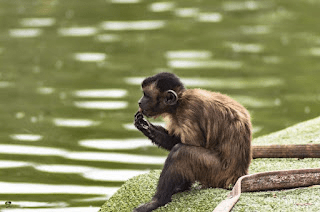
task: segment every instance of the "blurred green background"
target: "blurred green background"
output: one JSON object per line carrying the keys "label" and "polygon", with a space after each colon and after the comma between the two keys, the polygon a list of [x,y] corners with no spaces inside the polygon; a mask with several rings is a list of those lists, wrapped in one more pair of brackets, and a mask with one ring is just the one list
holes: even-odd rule
{"label": "blurred green background", "polygon": [[[102,204],[126,179],[150,169],[161,168],[166,152],[151,145],[132,125],[133,119],[141,93],[139,85],[143,78],[162,71],[172,72],[180,76],[188,88],[198,87],[227,94],[246,106],[252,115],[254,138],[320,115],[320,61],[320,36],[319,17],[320,1],[314,0],[223,1],[199,0],[195,1],[95,0],[0,0],[0,91],[1,95],[0,110],[0,207],[5,211],[15,208],[68,208],[79,211],[96,211]],[[5,201],[11,201],[11,206],[5,205]]]}

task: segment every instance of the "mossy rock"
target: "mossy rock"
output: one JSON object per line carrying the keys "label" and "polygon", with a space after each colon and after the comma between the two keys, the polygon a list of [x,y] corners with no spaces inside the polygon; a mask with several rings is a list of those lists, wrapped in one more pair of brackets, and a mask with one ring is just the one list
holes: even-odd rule
{"label": "mossy rock", "polygon": [[[306,211],[319,211],[320,205],[320,187],[316,186],[315,187],[286,190],[281,191],[259,192],[250,192],[242,194],[239,201],[235,206],[232,211]],[[161,170],[154,170],[149,173],[137,176],[127,181],[101,208],[99,212],[129,212],[139,205],[150,201],[155,191]],[[192,190],[174,195],[171,203],[159,208],[154,211],[181,212],[189,211],[196,212],[210,212],[225,198],[230,191],[223,189],[198,189],[195,186]],[[320,143],[320,117],[293,126],[275,133],[260,137],[254,140],[253,144],[259,145],[278,144],[299,144]],[[281,170],[308,168],[320,168],[320,159],[311,158],[305,159],[286,158],[280,159],[272,158],[274,159],[255,159],[250,166],[250,173]]]}
{"label": "mossy rock", "polygon": [[319,144],[320,142],[320,117],[300,123],[299,123],[293,126],[280,131],[263,136],[259,137],[258,138],[253,140],[253,144],[256,145],[271,145],[275,144],[279,145],[284,144]]}

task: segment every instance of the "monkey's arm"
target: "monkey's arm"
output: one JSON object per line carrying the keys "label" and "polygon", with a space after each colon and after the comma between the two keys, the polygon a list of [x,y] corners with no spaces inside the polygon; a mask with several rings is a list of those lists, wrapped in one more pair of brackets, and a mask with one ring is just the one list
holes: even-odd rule
{"label": "monkey's arm", "polygon": [[152,124],[143,117],[142,113],[138,112],[135,115],[135,119],[134,124],[136,128],[140,131],[154,143],[159,146],[170,151],[177,143],[181,143],[181,141],[179,137],[169,135],[167,130],[164,128],[160,126],[156,126]]}

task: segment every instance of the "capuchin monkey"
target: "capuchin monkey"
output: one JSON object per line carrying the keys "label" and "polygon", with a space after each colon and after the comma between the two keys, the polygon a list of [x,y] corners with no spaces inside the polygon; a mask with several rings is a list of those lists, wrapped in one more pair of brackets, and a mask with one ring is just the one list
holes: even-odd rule
{"label": "capuchin monkey", "polygon": [[[151,201],[136,208],[133,212],[148,212],[153,210],[170,202],[173,194],[188,190],[195,181],[200,182],[203,188],[229,188],[234,185],[238,178],[244,175],[248,174],[248,168],[252,157],[251,152],[252,129],[249,113],[242,105],[225,95],[200,89],[186,89],[178,77],[171,73],[163,72],[147,78],[142,83],[143,95],[139,102],[139,109],[135,116],[134,125],[139,130],[156,145],[170,151],[160,176],[156,192]],[[166,123],[166,129],[160,126],[155,126],[145,119],[144,116],[156,118],[162,116]]]}

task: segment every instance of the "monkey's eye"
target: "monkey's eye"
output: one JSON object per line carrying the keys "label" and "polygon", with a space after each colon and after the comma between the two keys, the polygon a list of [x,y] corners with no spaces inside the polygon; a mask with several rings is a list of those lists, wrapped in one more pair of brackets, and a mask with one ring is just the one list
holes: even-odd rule
{"label": "monkey's eye", "polygon": [[143,93],[144,97],[149,98],[150,98],[150,96],[144,92]]}

